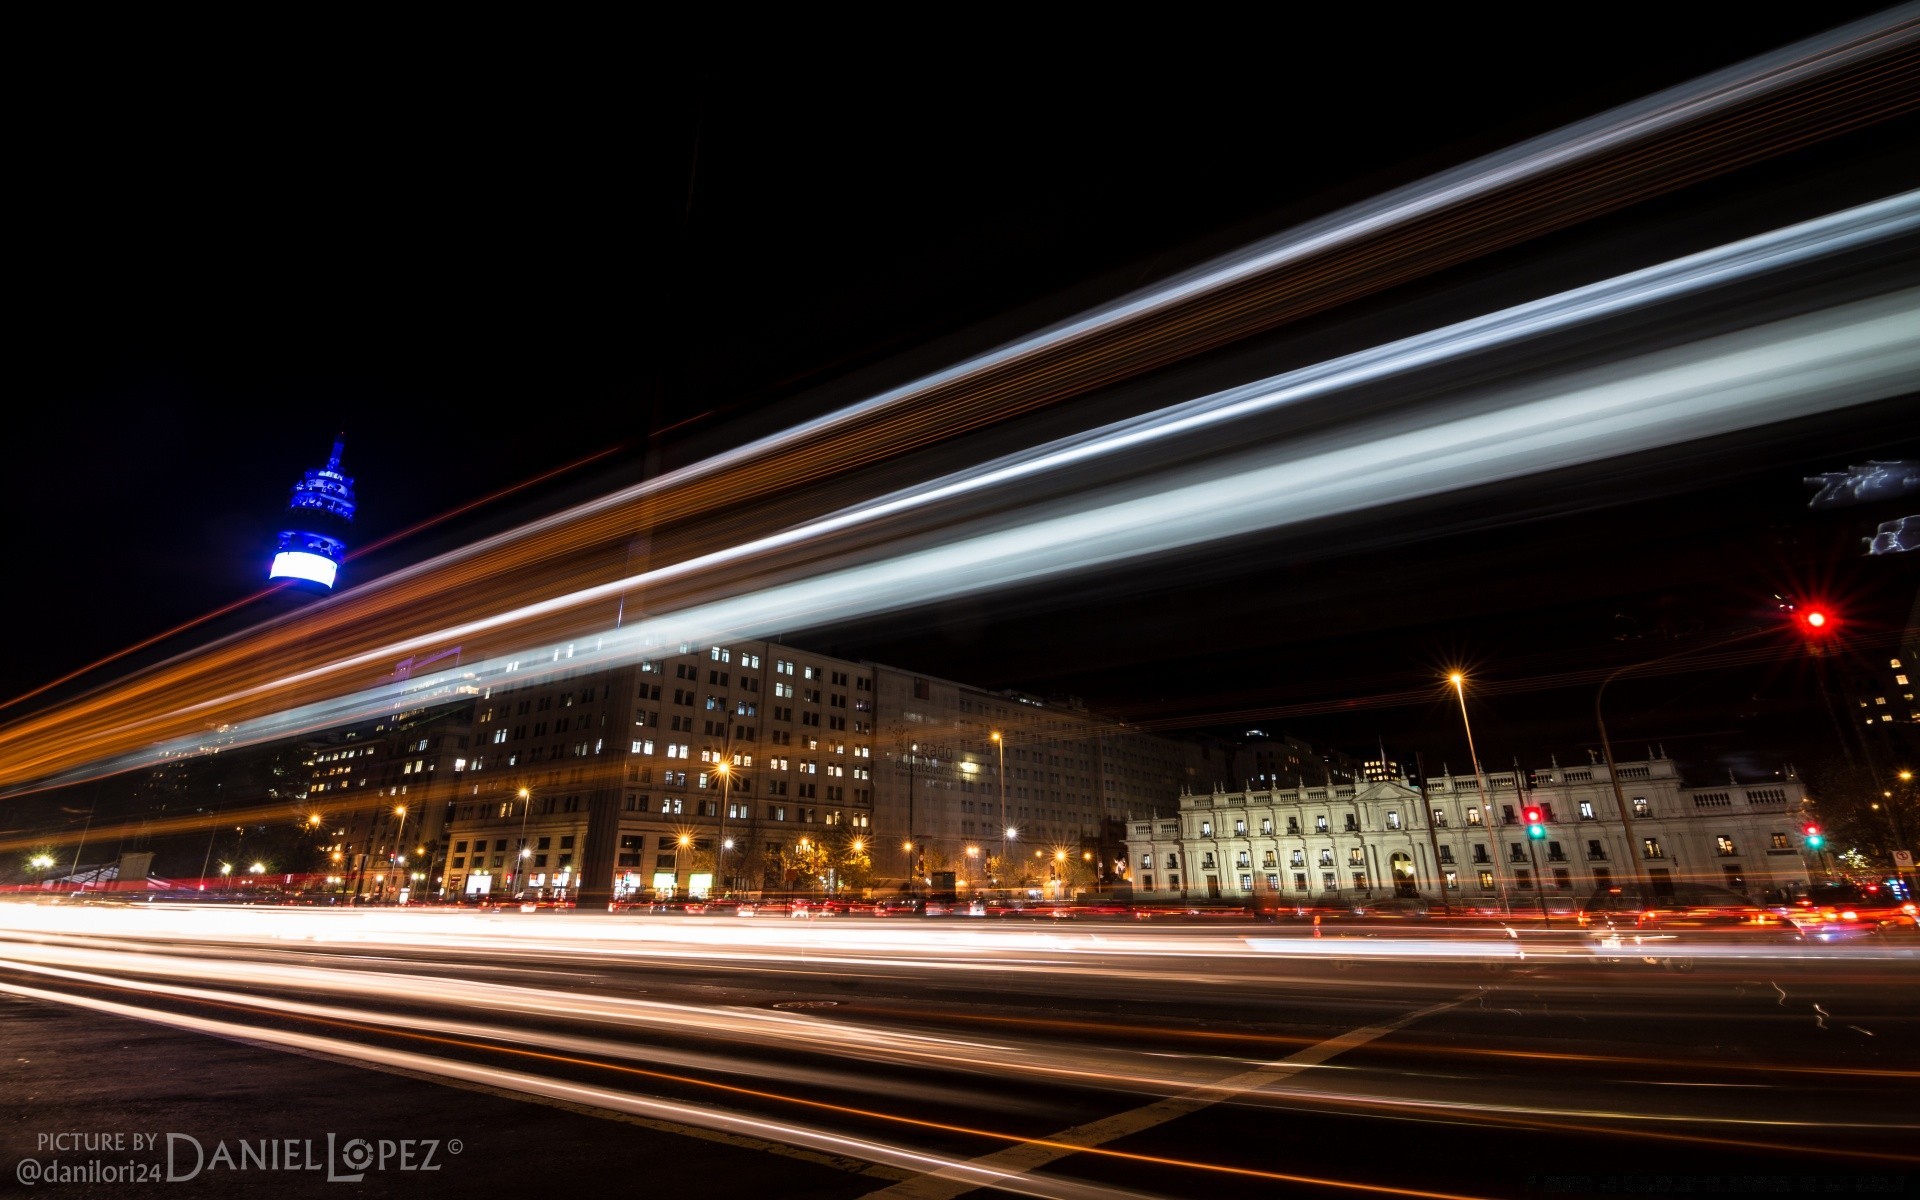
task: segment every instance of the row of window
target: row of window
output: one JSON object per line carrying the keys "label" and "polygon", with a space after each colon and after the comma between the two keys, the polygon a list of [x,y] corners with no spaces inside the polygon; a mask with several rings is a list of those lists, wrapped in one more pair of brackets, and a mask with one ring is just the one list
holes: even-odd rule
{"label": "row of window", "polygon": [[[1634,797],[1631,802],[1636,818],[1653,816],[1649,801],[1644,797]],[[1481,810],[1477,805],[1465,808],[1465,825],[1477,827],[1484,823]],[[1398,810],[1388,810],[1384,815],[1384,829],[1397,830],[1404,828]],[[1591,801],[1582,801],[1578,803],[1579,819],[1585,821],[1598,819]],[[1314,832],[1323,834],[1331,831],[1330,818],[1326,813],[1314,816]],[[1344,815],[1343,832],[1361,832],[1357,813],[1348,813]],[[1302,832],[1298,817],[1286,817],[1285,834],[1299,837]],[[1449,824],[1447,813],[1441,809],[1433,809],[1432,821],[1435,828],[1446,828]],[[1233,835],[1248,836],[1250,820],[1240,817],[1233,822]],[[1260,835],[1273,836],[1276,825],[1274,818],[1262,818],[1259,822]],[[1502,822],[1509,825],[1517,823],[1513,806],[1502,806]],[[1200,837],[1214,837],[1214,823],[1208,819],[1200,822]],[[1543,802],[1538,805],[1546,821],[1551,824],[1555,819],[1550,803]]]}
{"label": "row of window", "polygon": [[[1665,860],[1668,856],[1658,837],[1642,838],[1642,855],[1649,860]],[[1721,857],[1737,857],[1739,852],[1733,836],[1722,834],[1715,838],[1716,854]],[[1585,856],[1589,862],[1608,862],[1607,850],[1598,839],[1588,839]],[[1772,851],[1792,851],[1793,845],[1789,833],[1776,831],[1769,836]],[[1510,861],[1530,861],[1532,856],[1525,842],[1510,842]],[[1544,847],[1548,862],[1566,861],[1566,855],[1559,841],[1548,841]],[[1252,867],[1252,851],[1242,848],[1235,853],[1235,867]],[[1489,862],[1488,847],[1481,842],[1472,846],[1473,862]],[[1334,865],[1335,850],[1322,847],[1317,853],[1320,866]],[[1296,847],[1289,852],[1290,866],[1304,866],[1306,850]],[[1348,853],[1348,863],[1358,865],[1364,862],[1364,848],[1352,846]],[[1178,852],[1166,851],[1163,863],[1168,870],[1178,870]],[[1213,869],[1216,865],[1214,851],[1202,851],[1202,869]],[[1453,848],[1442,844],[1439,848],[1440,863],[1453,863]],[[1269,849],[1264,852],[1261,866],[1277,867],[1276,850]],[[1155,867],[1151,851],[1142,853],[1140,867],[1149,872]]]}

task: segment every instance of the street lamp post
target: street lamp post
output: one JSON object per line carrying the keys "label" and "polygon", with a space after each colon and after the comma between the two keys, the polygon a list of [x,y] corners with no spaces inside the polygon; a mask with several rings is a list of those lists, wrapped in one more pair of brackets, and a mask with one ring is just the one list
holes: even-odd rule
{"label": "street lamp post", "polygon": [[1004,766],[1004,740],[1001,732],[996,730],[990,735],[996,747],[998,763],[997,770],[999,797],[1001,840],[1000,871],[1005,872],[1007,868],[1009,833],[1006,818],[1006,792]]}
{"label": "street lamp post", "polygon": [[1499,870],[1501,848],[1498,839],[1498,826],[1492,806],[1488,801],[1485,778],[1472,738],[1470,723],[1464,700],[1464,675],[1455,671],[1448,677],[1456,691],[1465,731],[1481,809],[1488,831],[1492,872],[1496,886],[1496,893],[1503,913],[1509,908],[1504,881]]}
{"label": "street lamp post", "polygon": [[203,861],[203,865],[199,883],[199,890],[204,893],[208,870],[211,862],[211,854],[218,831],[217,827],[210,831],[207,849]]}
{"label": "street lamp post", "polygon": [[1691,646],[1653,659],[1621,666],[1608,674],[1601,682],[1596,692],[1594,704],[1594,717],[1619,817],[1626,840],[1626,850],[1643,896],[1649,896],[1651,891],[1650,881],[1643,864],[1643,854],[1637,843],[1632,814],[1627,804],[1602,713],[1602,701],[1609,684],[1627,672],[1648,667],[1690,654],[1718,648],[1770,632],[1769,627],[1762,627],[1699,646]]}
{"label": "street lamp post", "polygon": [[527,822],[531,806],[531,789],[524,786],[518,789],[517,795],[521,802],[522,816],[516,861],[514,884],[516,892],[525,893],[525,876],[528,856],[527,835]]}
{"label": "street lamp post", "polygon": [[[1903,827],[1899,818],[1900,805],[1911,802],[1914,774],[1911,769],[1901,769],[1896,773],[1901,785],[1901,795],[1897,796],[1890,791],[1885,794],[1887,816],[1894,843],[1893,852],[1895,856],[1907,852]],[[1900,883],[1902,888],[1906,888],[1906,871],[1898,857],[1892,857],[1892,867],[1895,877]]]}
{"label": "street lamp post", "polygon": [[723,796],[719,814],[719,824],[715,854],[715,881],[712,886],[720,896],[728,895],[725,861],[728,845],[725,833],[730,803],[731,753],[714,768],[721,779]]}
{"label": "street lamp post", "polygon": [[[389,877],[394,879],[396,894],[399,889],[397,875],[400,863],[404,858],[400,851],[404,841],[404,829],[408,810],[405,805],[397,805],[393,811],[400,819],[395,837],[393,854],[391,855],[388,873]],[[386,894],[386,887],[383,881],[381,892],[383,902]]]}
{"label": "street lamp post", "polygon": [[915,806],[915,773],[918,747],[916,742],[909,745],[909,824],[908,835],[904,845],[907,861],[908,895],[913,896],[918,894],[918,880],[916,868],[916,850],[917,842]]}

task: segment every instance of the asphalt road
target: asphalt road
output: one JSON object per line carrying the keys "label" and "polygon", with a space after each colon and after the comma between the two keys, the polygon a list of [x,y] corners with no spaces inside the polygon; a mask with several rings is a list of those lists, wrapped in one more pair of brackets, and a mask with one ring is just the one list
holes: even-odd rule
{"label": "asphalt road", "polygon": [[[1292,926],[989,923],[933,919],[778,919],[187,909],[0,908],[0,1026],[6,1034],[0,1171],[25,1195],[404,1194],[430,1196],[575,1188],[791,1197],[1016,1195],[1050,1196],[1911,1194],[1920,1183],[1914,1079],[1920,1071],[1920,945],[1898,939],[1830,947],[1754,944],[1701,952],[1685,974],[1633,957],[1611,962],[1568,931],[1342,938]],[[148,1162],[160,1182],[101,1177]]]}

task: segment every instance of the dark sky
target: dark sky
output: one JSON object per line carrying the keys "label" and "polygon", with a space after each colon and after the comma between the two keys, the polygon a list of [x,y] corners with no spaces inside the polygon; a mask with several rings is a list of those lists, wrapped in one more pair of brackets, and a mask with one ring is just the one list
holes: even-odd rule
{"label": "dark sky", "polygon": [[[673,426],[688,445],[764,434],[864,377],[896,379],[1343,204],[1866,13],[1870,4],[1741,10],[1626,4],[1553,27],[1369,10],[1252,28],[1221,12],[1117,28],[709,29],[643,38],[585,27],[342,36],[244,57],[77,52],[16,160],[14,447],[4,479],[13,541],[6,606],[16,643],[0,675],[7,697],[258,589],[288,487],[345,431],[365,544],[542,472]],[[1342,713],[1343,700],[1419,686],[1454,664],[1509,678],[1564,675],[1639,638],[1730,628],[1781,585],[1872,592],[1879,621],[1913,594],[1910,564],[1868,572],[1857,559],[1858,513],[1812,520],[1800,474],[1920,450],[1920,429],[1897,408],[1695,462],[1678,455],[1615,491],[1481,498],[1412,541],[1331,530],[1252,574],[1202,559],[1175,573],[1189,591],[1109,589],[1097,607],[1038,596],[968,604],[829,636],[834,648],[985,684],[1073,694],[1132,718],[1207,725],[1209,715],[1288,704],[1322,711],[1258,723],[1364,749],[1377,737],[1440,753],[1459,714],[1444,703]],[[1810,215],[1826,203],[1807,169],[1779,169],[1607,232],[1647,242],[1723,202],[1757,229],[1766,203]],[[1529,724],[1551,706],[1579,715],[1589,693],[1565,690],[1487,700],[1485,758],[1572,750],[1587,733]],[[1855,200],[1901,180],[1884,130],[1809,161]],[[1741,705],[1688,712],[1681,681],[1647,735],[1740,729]],[[1546,284],[1512,262],[1448,281],[1464,294],[1517,297]],[[1597,242],[1566,239],[1541,258],[1594,269]],[[1788,670],[1764,680],[1767,706],[1808,692]],[[453,526],[395,548],[424,556]]]}

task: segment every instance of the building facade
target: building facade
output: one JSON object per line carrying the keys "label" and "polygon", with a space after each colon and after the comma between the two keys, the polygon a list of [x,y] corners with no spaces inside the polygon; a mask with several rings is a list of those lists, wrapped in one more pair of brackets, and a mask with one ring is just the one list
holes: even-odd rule
{"label": "building facade", "polygon": [[1012,691],[992,691],[893,667],[873,665],[878,722],[875,880],[884,887],[925,880],[935,872],[952,871],[957,884],[984,887],[1069,881],[1085,886],[1113,880],[1124,860],[1121,835],[1127,815],[1168,809],[1179,794],[1209,785],[1227,773],[1225,759],[1199,743],[1148,734],[1088,710],[1075,700],[1047,700]]}
{"label": "building facade", "polygon": [[485,688],[475,707],[471,754],[462,766],[436,889],[450,896],[540,895],[594,903],[593,882],[611,879],[612,900],[823,886],[878,891],[925,884],[941,871],[979,887],[1000,864],[1002,835],[1025,875],[1061,875],[1071,861],[1077,877],[1111,875],[1121,867],[1124,814],[1165,809],[1178,794],[1212,782],[1200,747],[1127,729],[1075,705],[985,690],[883,665],[838,658],[775,642],[744,640],[692,647],[628,666],[571,673],[544,662],[524,686],[509,682]]}
{"label": "building facade", "polygon": [[[1577,902],[1598,888],[1634,881],[1641,872],[1656,890],[1682,880],[1720,885],[1759,899],[1824,873],[1819,854],[1806,851],[1800,829],[1808,809],[1805,789],[1790,772],[1762,783],[1690,787],[1669,758],[1617,763],[1624,817],[1604,763],[1468,776],[1429,777],[1425,793],[1406,779],[1250,791],[1183,794],[1176,814],[1128,823],[1128,875],[1142,900],[1193,898],[1259,903],[1351,901],[1392,894],[1421,894],[1471,904],[1523,906],[1546,894]],[[1544,810],[1546,837],[1527,838],[1521,810],[1530,804]]]}

